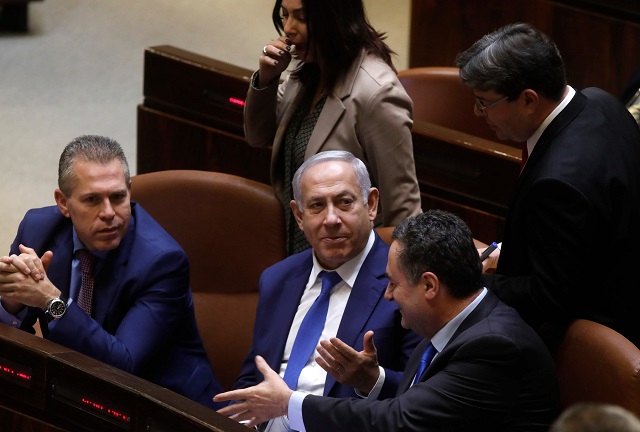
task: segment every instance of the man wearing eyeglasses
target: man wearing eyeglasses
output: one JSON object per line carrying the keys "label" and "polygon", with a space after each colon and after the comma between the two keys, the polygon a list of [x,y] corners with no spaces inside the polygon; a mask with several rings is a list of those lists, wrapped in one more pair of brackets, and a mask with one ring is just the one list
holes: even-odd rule
{"label": "man wearing eyeglasses", "polygon": [[512,24],[486,35],[456,59],[462,82],[472,89],[476,98],[475,114],[483,117],[499,138],[523,143],[525,164],[518,180],[507,218],[502,248],[492,254],[493,262],[497,261],[496,274],[484,274],[485,284],[496,292],[504,302],[516,308],[527,322],[539,330],[542,323],[553,324],[544,328],[557,328],[576,318],[590,319],[613,328],[640,347],[640,321],[635,310],[640,302],[640,286],[635,269],[640,260],[640,132],[632,116],[616,98],[595,87],[577,91],[567,85],[563,61],[555,44],[545,35],[527,24]]}

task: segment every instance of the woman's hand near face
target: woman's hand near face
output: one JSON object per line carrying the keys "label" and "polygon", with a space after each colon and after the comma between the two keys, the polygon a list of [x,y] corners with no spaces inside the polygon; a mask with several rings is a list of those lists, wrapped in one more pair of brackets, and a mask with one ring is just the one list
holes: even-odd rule
{"label": "woman's hand near face", "polygon": [[263,53],[259,60],[259,88],[265,87],[280,76],[288,66],[291,60],[291,41],[285,36],[281,36],[263,47]]}

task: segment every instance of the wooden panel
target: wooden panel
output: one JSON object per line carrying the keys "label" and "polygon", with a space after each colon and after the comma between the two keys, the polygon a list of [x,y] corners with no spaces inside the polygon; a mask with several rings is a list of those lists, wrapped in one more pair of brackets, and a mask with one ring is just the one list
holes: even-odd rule
{"label": "wooden panel", "polygon": [[137,174],[148,172],[175,169],[192,169],[222,172],[247,178],[270,185],[270,164],[271,148],[251,148],[242,137],[170,114],[142,106],[138,106],[138,117]]}
{"label": "wooden panel", "polygon": [[0,323],[0,356],[3,367],[0,373],[0,430],[10,430],[52,432],[61,430],[78,432],[115,431],[199,431],[238,432],[246,431],[245,427],[206,407],[150,382],[51,342],[6,325]]}
{"label": "wooden panel", "polygon": [[431,66],[451,66],[458,52],[465,50],[484,35],[506,24],[517,22],[529,22],[551,37],[557,44],[564,58],[569,83],[579,89],[591,86],[600,87],[617,96],[621,95],[633,72],[640,66],[640,2],[599,0],[550,1],[546,0],[485,0],[481,2],[474,0],[413,0],[410,43],[410,67]]}

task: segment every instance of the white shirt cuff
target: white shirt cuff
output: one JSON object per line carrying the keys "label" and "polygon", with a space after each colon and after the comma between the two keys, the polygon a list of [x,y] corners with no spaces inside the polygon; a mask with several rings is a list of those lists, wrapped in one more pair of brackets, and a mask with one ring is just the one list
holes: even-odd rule
{"label": "white shirt cuff", "polygon": [[379,365],[379,376],[374,386],[368,395],[361,394],[357,389],[355,391],[358,396],[362,398],[366,398],[377,399],[382,390],[383,385],[385,380],[385,370]]}
{"label": "white shirt cuff", "polygon": [[15,316],[6,311],[0,301],[0,322],[2,322],[13,327],[20,328],[22,324],[22,322],[26,316],[28,307],[24,306]]}
{"label": "white shirt cuff", "polygon": [[306,432],[302,415],[302,406],[304,399],[309,394],[297,391],[294,391],[291,396],[289,402],[288,407],[288,411],[289,425],[291,429],[297,431],[302,432]]}

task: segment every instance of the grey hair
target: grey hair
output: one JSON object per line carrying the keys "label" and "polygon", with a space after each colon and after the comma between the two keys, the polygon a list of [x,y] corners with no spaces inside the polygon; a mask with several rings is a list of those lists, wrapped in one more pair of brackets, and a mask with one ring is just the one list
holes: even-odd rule
{"label": "grey hair", "polygon": [[476,42],[467,50],[458,54],[454,62],[460,69],[460,79],[466,86],[483,91],[495,91],[506,96],[511,100],[516,99],[524,89],[532,89],[550,100],[560,101],[567,84],[564,64],[558,48],[548,36],[526,23],[517,23],[505,26],[485,36]]}
{"label": "grey hair", "polygon": [[598,432],[602,431],[615,432],[640,432],[640,420],[631,412],[619,406],[615,405],[599,403],[579,403],[573,405],[565,410],[552,426],[549,432]]}
{"label": "grey hair", "polygon": [[123,166],[125,177],[125,181],[128,188],[130,183],[130,172],[128,163],[123,150],[119,143],[113,139],[102,136],[92,135],[83,135],[72,140],[64,149],[59,159],[58,176],[58,187],[66,197],[70,197],[76,181],[74,169],[74,165],[76,161],[80,160],[105,164],[109,163],[115,159],[120,160]]}
{"label": "grey hair", "polygon": [[303,202],[301,183],[302,177],[307,169],[319,163],[330,161],[340,161],[349,163],[352,167],[356,176],[357,180],[363,199],[363,203],[367,206],[369,193],[371,186],[371,180],[365,164],[351,153],[347,151],[336,151],[326,151],[315,154],[304,162],[298,169],[294,175],[292,182],[292,187],[295,200],[299,210],[302,211],[303,206]]}

